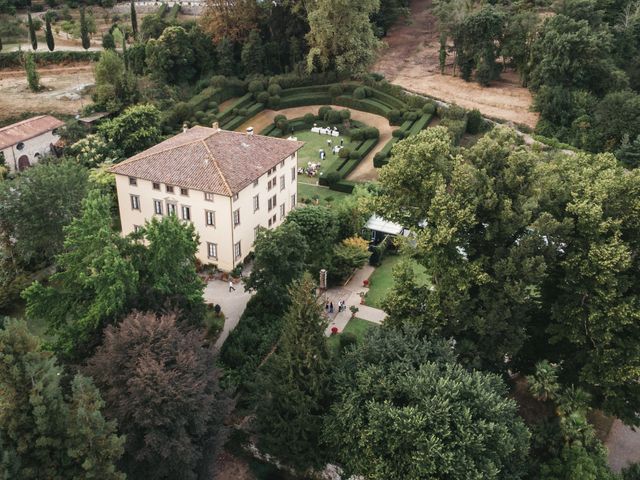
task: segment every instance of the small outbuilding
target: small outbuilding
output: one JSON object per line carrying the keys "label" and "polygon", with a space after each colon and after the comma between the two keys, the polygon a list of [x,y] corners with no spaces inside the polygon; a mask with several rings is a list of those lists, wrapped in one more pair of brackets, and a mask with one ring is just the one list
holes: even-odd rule
{"label": "small outbuilding", "polygon": [[50,115],[43,115],[34,117],[0,128],[0,164],[4,163],[11,172],[21,171],[37,163],[42,156],[53,153],[53,147],[60,138],[57,130],[64,125],[64,122]]}

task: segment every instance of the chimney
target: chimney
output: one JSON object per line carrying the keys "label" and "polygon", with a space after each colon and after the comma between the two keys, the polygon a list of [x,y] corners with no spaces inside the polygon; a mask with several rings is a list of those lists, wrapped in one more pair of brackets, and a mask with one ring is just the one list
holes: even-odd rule
{"label": "chimney", "polygon": [[217,122],[213,122],[212,125],[212,129],[214,129],[216,131],[220,130],[219,129],[219,123]]}
{"label": "chimney", "polygon": [[188,129],[188,124],[185,122],[183,125],[183,132],[187,132],[189,128]]}
{"label": "chimney", "polygon": [[247,134],[249,135],[253,135],[254,131],[254,128],[252,127],[248,127],[246,130]]}

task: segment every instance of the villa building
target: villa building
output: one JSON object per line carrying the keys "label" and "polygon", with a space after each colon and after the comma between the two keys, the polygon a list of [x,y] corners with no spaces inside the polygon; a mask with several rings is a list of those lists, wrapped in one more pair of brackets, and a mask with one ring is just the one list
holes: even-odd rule
{"label": "villa building", "polygon": [[221,270],[230,271],[252,251],[257,232],[260,227],[271,228],[278,226],[297,203],[297,153],[304,143],[293,140],[254,135],[252,131],[241,133],[222,130],[215,123],[213,128],[195,126],[112,167],[110,171],[115,173],[118,201],[123,234],[128,234],[138,229],[154,216],[177,215],[180,219],[193,223],[201,242],[196,257],[204,264],[216,264]]}
{"label": "villa building", "polygon": [[41,156],[53,153],[53,147],[60,138],[57,129],[64,125],[62,121],[49,115],[43,115],[34,117],[0,128],[0,164],[3,159],[10,172],[21,171],[38,162]]}

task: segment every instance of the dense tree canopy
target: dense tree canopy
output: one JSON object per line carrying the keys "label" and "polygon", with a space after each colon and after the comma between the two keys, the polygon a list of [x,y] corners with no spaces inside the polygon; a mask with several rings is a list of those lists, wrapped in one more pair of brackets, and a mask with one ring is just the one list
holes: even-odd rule
{"label": "dense tree canopy", "polygon": [[217,373],[212,352],[202,347],[203,341],[200,332],[194,330],[184,333],[178,328],[175,314],[164,315],[133,313],[125,318],[117,327],[110,326],[106,329],[104,343],[89,361],[85,372],[92,377],[102,392],[106,405],[105,413],[110,418],[118,421],[122,433],[126,435],[124,466],[130,478],[179,479],[197,479],[196,470],[202,457],[202,447],[214,433],[220,419],[220,403],[215,396],[218,390]]}
{"label": "dense tree canopy", "polygon": [[119,150],[122,156],[127,157],[146,149],[156,144],[161,140],[160,119],[160,112],[155,106],[148,104],[139,104],[128,108],[116,118],[105,121],[99,125],[98,131],[114,148]]}
{"label": "dense tree canopy", "polygon": [[399,331],[375,329],[362,344],[347,352],[338,368],[335,389],[338,398],[326,420],[326,435],[325,440],[348,471],[372,479],[416,480],[425,478],[444,479],[480,478],[487,479],[519,479],[525,473],[529,434],[521,419],[517,415],[515,401],[506,398],[506,387],[498,376],[477,372],[469,372],[453,361],[450,347],[444,343],[422,341],[411,329],[405,335]]}

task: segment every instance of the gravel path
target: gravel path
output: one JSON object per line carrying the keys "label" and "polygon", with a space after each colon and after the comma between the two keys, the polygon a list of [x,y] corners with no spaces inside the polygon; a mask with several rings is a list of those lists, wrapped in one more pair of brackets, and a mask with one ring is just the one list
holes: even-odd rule
{"label": "gravel path", "polygon": [[[373,158],[376,153],[382,149],[387,142],[391,139],[393,127],[389,125],[388,120],[381,116],[353,109],[349,109],[351,112],[351,118],[364,123],[369,126],[378,128],[380,134],[379,141],[369,154],[361,160],[359,164],[347,178],[349,180],[360,182],[375,180],[378,178],[378,173],[373,164]],[[279,110],[265,110],[238,127],[236,131],[246,131],[246,128],[253,127],[257,134],[272,123],[276,115],[282,114],[286,116],[290,119],[304,116],[307,112],[317,114],[319,108],[323,105],[310,105],[312,106],[296,107]]]}
{"label": "gravel path", "polygon": [[620,472],[621,469],[633,463],[640,462],[640,430],[634,430],[624,424],[619,420],[616,419],[605,442],[605,444],[608,449],[608,461],[609,465],[614,472]]}

